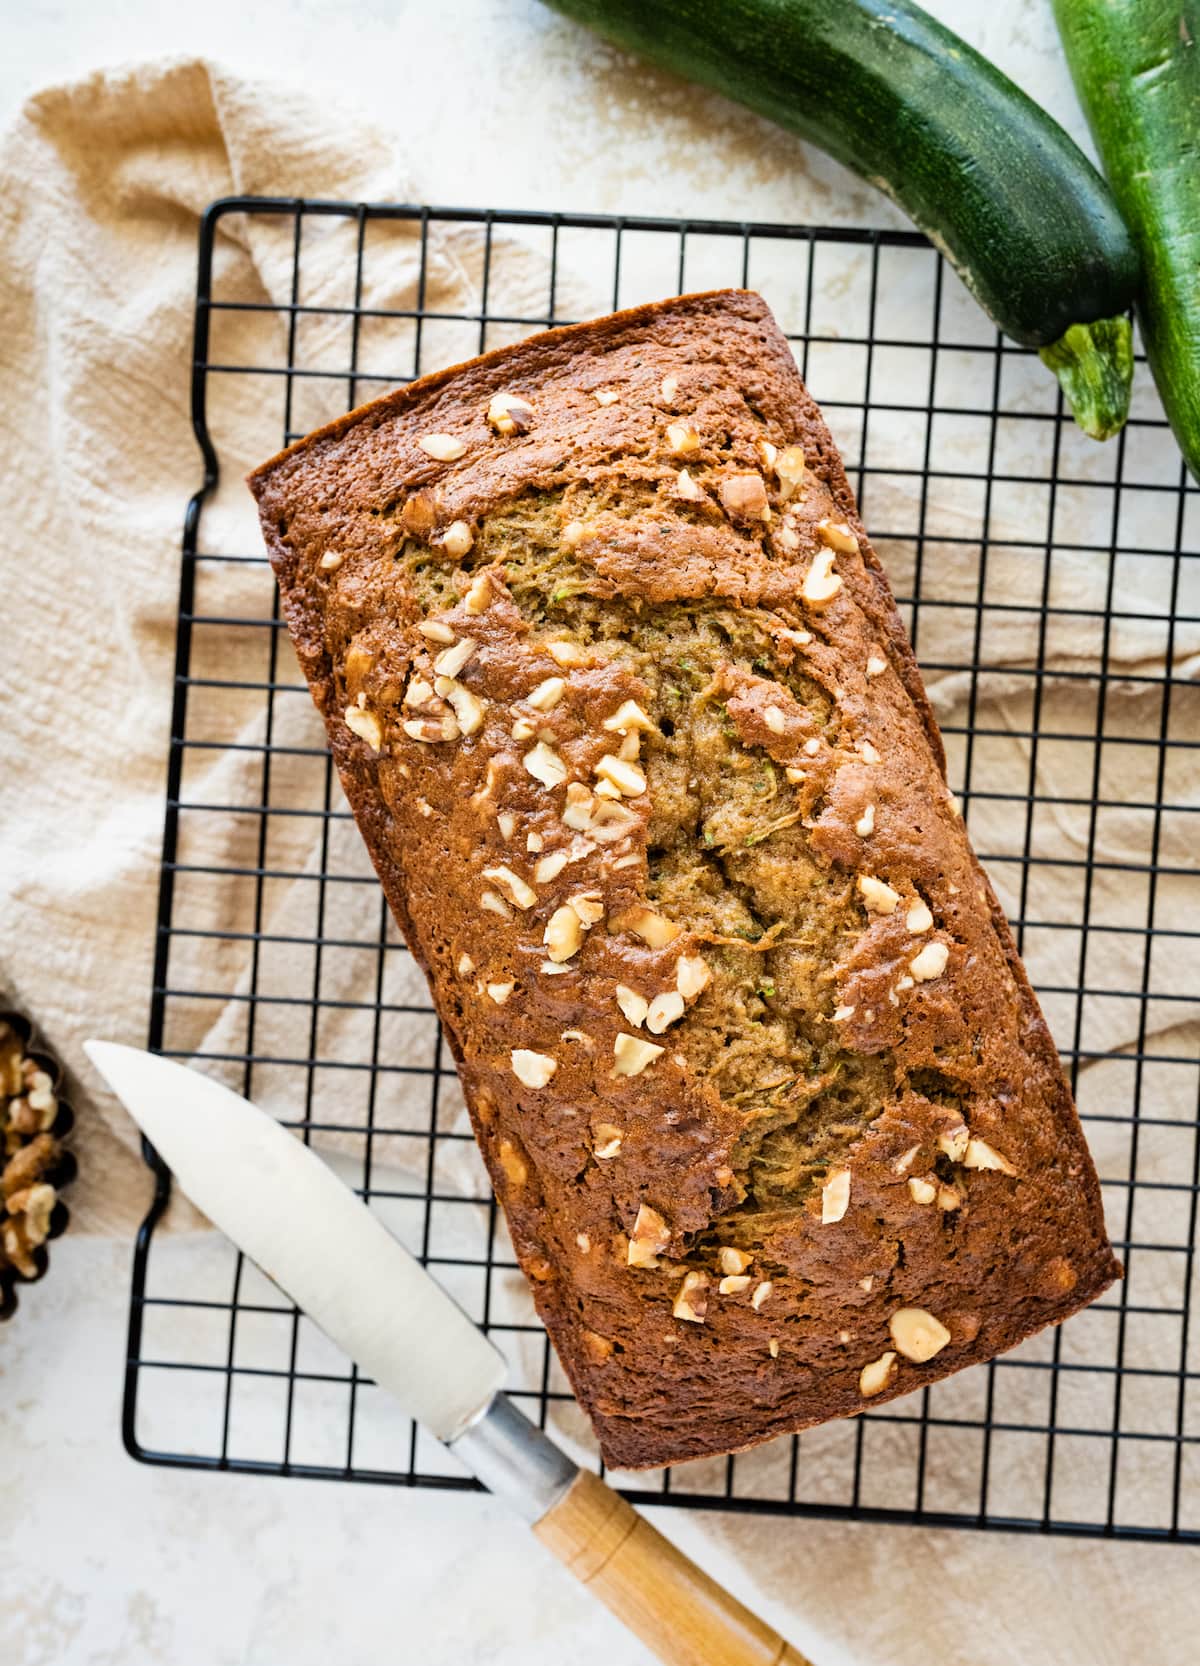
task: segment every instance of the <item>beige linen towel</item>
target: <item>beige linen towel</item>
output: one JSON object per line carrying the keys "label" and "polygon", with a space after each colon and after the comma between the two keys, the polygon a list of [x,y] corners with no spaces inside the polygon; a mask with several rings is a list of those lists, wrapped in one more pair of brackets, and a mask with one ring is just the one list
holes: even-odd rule
{"label": "beige linen towel", "polygon": [[[187,406],[199,218],[212,199],[235,193],[400,199],[407,189],[387,141],[346,112],[277,88],[247,84],[203,62],[111,73],[36,96],[5,143],[0,201],[0,417],[4,428],[3,545],[5,644],[0,660],[6,743],[0,790],[0,988],[34,1016],[69,1068],[85,1072],[79,1042],[98,1033],[140,1044],[145,1040],[152,966],[183,505],[198,482],[199,461]],[[146,1189],[132,1128],[117,1106],[95,1094],[91,1078],[77,1134],[82,1177],[71,1195],[76,1228],[126,1233],[145,1207]],[[274,245],[256,244],[245,223],[223,223],[217,261],[225,282],[249,299],[268,299],[284,282]],[[224,448],[231,475],[262,453],[262,431],[243,404]]]}

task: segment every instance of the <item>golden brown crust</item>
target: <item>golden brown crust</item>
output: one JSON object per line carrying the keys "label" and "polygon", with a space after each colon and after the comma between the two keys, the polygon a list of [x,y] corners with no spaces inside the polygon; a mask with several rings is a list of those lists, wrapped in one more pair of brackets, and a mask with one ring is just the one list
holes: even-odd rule
{"label": "golden brown crust", "polygon": [[[250,478],[297,652],[325,721],[344,787],[398,922],[427,975],[461,1074],[477,1136],[543,1317],[611,1465],[640,1467],[738,1448],[864,1407],[878,1360],[881,1400],[991,1356],[1091,1300],[1120,1273],[1107,1242],[1097,1181],[1057,1057],[1002,916],[947,797],[941,740],[885,578],[862,528],[837,450],[762,299],[742,291],[690,296],[546,334],[420,381],[332,424],[269,461]],[[769,1208],[746,1173],[747,1114],[714,1075],[712,1017],[724,974],[694,990],[678,962],[704,965],[724,939],[697,926],[655,947],[629,923],[648,899],[672,912],[648,886],[657,781],[669,786],[661,731],[600,823],[564,824],[568,780],[588,800],[621,736],[606,724],[625,702],[656,698],[655,664],[593,641],[562,668],[552,654],[566,639],[522,602],[515,574],[483,535],[528,504],[576,522],[591,604],[638,620],[721,606],[767,635],[774,657],[762,670],[731,653],[717,680],[728,746],[795,780],[793,810],[731,861],[761,897],[803,871],[829,887],[826,914],[853,923],[823,958],[777,934],[759,940],[824,990],[822,1010],[802,1014],[830,1090],[830,1048],[887,1084],[863,1121]],[[687,991],[682,1018],[631,1020],[619,991]],[[575,948],[549,972],[546,928],[580,897]],[[750,1277],[719,1290],[718,1244],[735,1226]],[[808,462],[804,485],[789,502],[770,452],[798,444]],[[664,1049],[636,1075],[619,1074],[621,1035]],[[433,554],[440,604],[414,590],[413,543]],[[822,1184],[849,1172],[845,1213],[822,1224]],[[928,1337],[907,1309],[944,1321],[951,1339],[920,1363]],[[566,686],[551,708],[530,707],[527,695],[556,675]],[[502,393],[527,401],[508,430],[492,400]],[[818,555],[843,582],[820,600]],[[460,642],[472,650],[462,668],[433,662]],[[526,760],[540,745],[555,760],[544,780]]]}

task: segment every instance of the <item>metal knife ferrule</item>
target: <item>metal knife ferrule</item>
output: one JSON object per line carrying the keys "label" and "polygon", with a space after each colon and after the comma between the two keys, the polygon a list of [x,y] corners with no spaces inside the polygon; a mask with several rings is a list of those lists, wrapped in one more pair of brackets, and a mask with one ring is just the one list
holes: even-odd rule
{"label": "metal knife ferrule", "polygon": [[579,1473],[577,1466],[501,1392],[466,1429],[447,1443],[448,1447],[483,1484],[531,1523],[538,1521],[558,1503]]}

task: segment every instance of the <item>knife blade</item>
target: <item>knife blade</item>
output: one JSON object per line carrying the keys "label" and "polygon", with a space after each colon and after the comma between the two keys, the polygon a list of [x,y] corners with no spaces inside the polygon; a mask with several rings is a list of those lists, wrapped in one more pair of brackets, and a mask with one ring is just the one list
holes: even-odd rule
{"label": "knife blade", "polygon": [[526,1516],[539,1540],[668,1666],[812,1666],[802,1655],[687,1558],[596,1475],[579,1470],[500,1390],[507,1368],[499,1352],[318,1155],[253,1103],[193,1069],[139,1049],[93,1040],[83,1044],[93,1064],[142,1129],[192,1201],[407,1412],[451,1449],[484,1484]]}
{"label": "knife blade", "polygon": [[365,1371],[440,1441],[451,1442],[483,1412],[503,1383],[508,1367],[498,1350],[315,1152],[271,1117],[215,1080],[161,1056],[117,1044],[89,1040],[84,1046],[93,1063],[139,1124],[191,1200]]}

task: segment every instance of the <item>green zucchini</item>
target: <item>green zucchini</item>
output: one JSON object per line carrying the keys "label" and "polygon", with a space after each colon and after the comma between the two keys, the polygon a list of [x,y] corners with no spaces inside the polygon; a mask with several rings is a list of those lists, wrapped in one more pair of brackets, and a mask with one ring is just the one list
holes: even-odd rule
{"label": "green zucchini", "polygon": [[992,319],[1018,343],[1044,349],[1081,426],[1096,438],[1109,438],[1126,420],[1132,364],[1127,313],[1138,283],[1138,255],[1104,181],[1062,129],[993,65],[909,0],[549,0],[556,8],[665,68],[715,88],[814,143],[888,194],[936,244]]}
{"label": "green zucchini", "polygon": [[1196,0],[1055,0],[1054,9],[1078,92],[1111,186],[1141,254],[1145,282],[1137,307],[1140,328],[1163,405],[1192,476],[1200,483],[1200,3]]}

